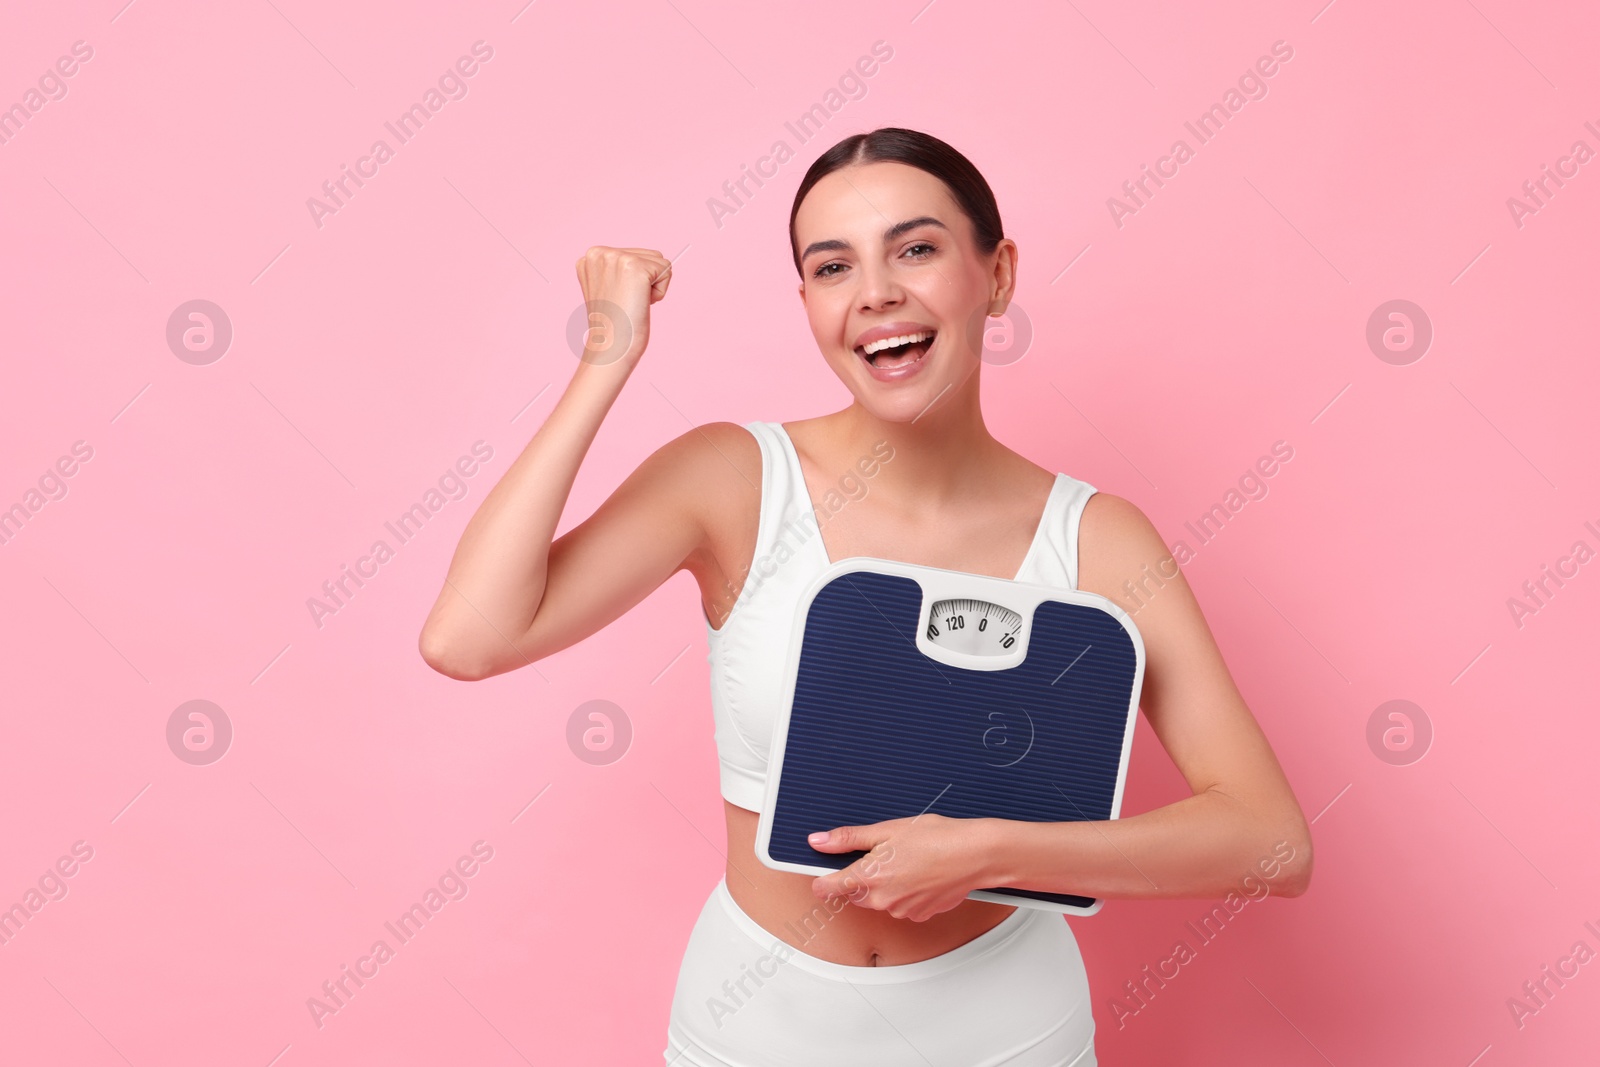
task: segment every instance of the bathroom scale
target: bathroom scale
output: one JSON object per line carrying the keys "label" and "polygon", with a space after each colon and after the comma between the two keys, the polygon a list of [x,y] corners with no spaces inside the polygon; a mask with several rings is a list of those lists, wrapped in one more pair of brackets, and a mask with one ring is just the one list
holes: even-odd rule
{"label": "bathroom scale", "polygon": [[[800,595],[786,667],[785,698],[775,725],[756,847],[761,862],[775,869],[820,875],[844,868],[866,853],[824,853],[811,848],[806,837],[815,831],[933,813],[948,817],[1067,822],[1118,818],[1145,666],[1142,639],[1128,614],[1099,594],[869,557],[852,557],[831,565]],[[1082,915],[1098,912],[1103,899],[1000,886],[975,889],[968,898]]]}

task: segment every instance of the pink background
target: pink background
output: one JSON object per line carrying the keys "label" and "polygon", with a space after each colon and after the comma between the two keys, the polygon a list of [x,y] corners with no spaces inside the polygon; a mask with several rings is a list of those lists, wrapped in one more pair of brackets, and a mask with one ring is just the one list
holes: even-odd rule
{"label": "pink background", "polygon": [[[984,371],[989,424],[1023,454],[1137,502],[1172,543],[1280,439],[1295,455],[1185,568],[1234,673],[1314,822],[1316,877],[1305,897],[1253,904],[1120,1029],[1113,1000],[1210,908],[1202,901],[1115,901],[1074,925],[1090,971],[1102,1064],[1569,1064],[1593,1060],[1600,965],[1589,963],[1519,1028],[1506,1002],[1600,927],[1592,683],[1600,563],[1589,562],[1519,627],[1507,601],[1600,526],[1592,326],[1600,173],[1593,159],[1519,227],[1506,202],[1600,125],[1596,12],[1581,3],[1069,5],[633,3],[227,4],[110,0],[12,12],[0,40],[0,106],[19,102],[78,40],[94,51],[0,148],[4,285],[0,507],[43,503],[0,548],[5,658],[0,907],[19,901],[80,840],[93,854],[0,950],[1,1059],[82,1064],[657,1063],[682,945],[724,862],[701,613],[686,572],[601,633],[528,669],[469,685],[430,671],[414,644],[464,523],[555,403],[575,364],[563,331],[580,298],[572,263],[592,243],[657,248],[678,264],[647,353],[583,466],[560,530],[585,518],[647,453],[696,423],[806,418],[844,405],[796,302],[785,229],[793,192],[810,161],[838,139],[885,124],[926,129],[968,154],[993,186],[1022,262],[1018,306],[1036,330],[1025,357]],[[480,839],[494,850],[453,899],[320,1028],[306,1005]],[[360,557],[480,439],[493,454],[338,612],[315,622],[306,602]],[[178,759],[166,736],[175,708],[197,698],[218,704],[234,730],[225,758],[201,767]],[[1395,366],[1367,346],[1368,317],[1394,298],[1421,306],[1435,333],[1423,358]],[[568,717],[595,698],[615,702],[632,725],[624,759],[590,766],[568,748]],[[202,366],[176,358],[167,319],[194,298],[219,304],[234,328],[225,356]],[[1366,740],[1373,710],[1395,698],[1416,703],[1434,731],[1423,759],[1391,765]],[[1130,815],[1183,797],[1183,782],[1141,720],[1123,810]],[[404,146],[383,129],[481,39],[494,53]],[[1212,142],[1185,129],[1280,39],[1294,52]],[[894,51],[806,144],[783,125],[818,103],[878,40]],[[1120,228],[1106,203],[1181,136],[1196,154]],[[305,203],[381,137],[396,153],[319,227]],[[797,155],[718,227],[707,202],[782,138]],[[93,454],[59,482],[45,476],[81,440]]]}

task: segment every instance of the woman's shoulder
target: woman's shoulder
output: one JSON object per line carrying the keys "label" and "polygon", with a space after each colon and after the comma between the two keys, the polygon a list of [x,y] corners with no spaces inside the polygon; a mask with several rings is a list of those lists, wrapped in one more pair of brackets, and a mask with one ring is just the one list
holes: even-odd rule
{"label": "woman's shoulder", "polygon": [[1144,541],[1153,535],[1158,543],[1161,542],[1152,522],[1136,504],[1126,498],[1101,490],[1095,490],[1085,505],[1080,527],[1080,537],[1087,539],[1092,536],[1100,543],[1097,547],[1109,547],[1113,542]]}
{"label": "woman's shoulder", "polygon": [[736,561],[747,560],[753,554],[763,482],[762,446],[748,426],[732,422],[714,422],[697,425],[660,447],[652,460],[660,464],[662,479],[669,481],[701,531],[700,545],[684,564],[701,585],[709,616],[731,609],[731,600],[723,603],[727,576],[742,572]]}
{"label": "woman's shoulder", "polygon": [[696,425],[658,449],[659,458],[684,484],[694,486],[699,492],[714,496],[719,495],[742,484],[760,490],[762,459],[760,445],[750,428],[735,422],[720,421]]}
{"label": "woman's shoulder", "polygon": [[1122,600],[1125,583],[1153,571],[1166,578],[1174,577],[1176,569],[1167,546],[1153,523],[1137,504],[1116,494],[1097,490],[1088,499],[1079,522],[1078,549],[1080,563],[1079,588],[1118,600]]}
{"label": "woman's shoulder", "polygon": [[735,522],[759,500],[762,482],[762,454],[760,444],[746,426],[731,422],[715,422],[696,425],[654,449],[631,478],[672,500],[673,506],[686,515],[708,534],[718,534],[730,520]]}

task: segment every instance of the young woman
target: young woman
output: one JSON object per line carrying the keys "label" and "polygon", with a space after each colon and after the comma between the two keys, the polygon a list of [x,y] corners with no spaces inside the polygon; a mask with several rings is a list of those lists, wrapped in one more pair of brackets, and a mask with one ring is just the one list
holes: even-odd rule
{"label": "young woman", "polygon": [[[1069,924],[1052,912],[966,899],[970,889],[1001,885],[1105,898],[1220,897],[1265,875],[1281,895],[1303,893],[1313,868],[1308,826],[1273,752],[1234,684],[1193,595],[1153,526],[1134,504],[1031,462],[990,435],[979,399],[983,319],[1004,313],[1016,287],[1017,244],[1004,236],[991,188],[964,155],[930,135],[887,127],[839,142],[810,167],[795,197],[789,229],[801,300],[822,357],[853,395],[845,409],[797,422],[699,425],[651,454],[585,522],[552,539],[584,453],[648,343],[648,306],[667,294],[671,265],[653,249],[594,247],[575,265],[588,308],[607,312],[614,330],[598,335],[553,411],[469,522],[419,641],[426,662],[452,678],[481,679],[531,663],[599,631],[683,568],[697,579],[705,608],[728,862],[691,932],[670,1013],[666,1063],[689,1067],[848,1063],[1092,1067],[1094,1023],[1083,962]],[[760,803],[796,598],[830,562],[863,555],[1098,592],[1133,614],[1146,648],[1142,710],[1194,795],[1122,820],[1058,823],[923,816],[834,831],[819,851],[871,850],[844,870],[820,877],[768,869],[753,854]],[[812,503],[850,477],[869,487],[820,521]],[[747,360],[770,352],[754,336],[738,342]]]}

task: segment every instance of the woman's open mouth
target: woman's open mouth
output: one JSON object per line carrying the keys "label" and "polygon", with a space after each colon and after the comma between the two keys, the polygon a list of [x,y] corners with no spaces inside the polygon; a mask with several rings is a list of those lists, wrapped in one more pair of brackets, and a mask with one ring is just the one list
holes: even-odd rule
{"label": "woman's open mouth", "polygon": [[896,380],[907,376],[924,361],[926,355],[933,345],[937,331],[923,331],[900,337],[879,341],[864,347],[856,347],[855,352],[867,365],[876,379],[883,380]]}

